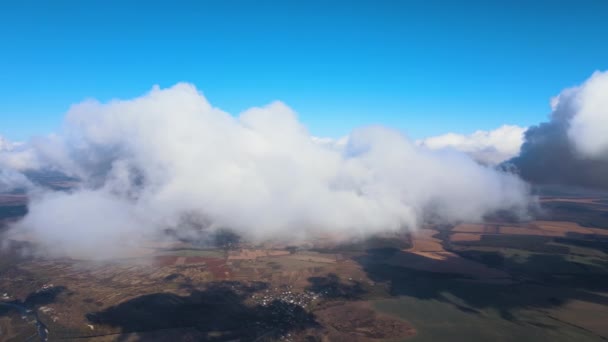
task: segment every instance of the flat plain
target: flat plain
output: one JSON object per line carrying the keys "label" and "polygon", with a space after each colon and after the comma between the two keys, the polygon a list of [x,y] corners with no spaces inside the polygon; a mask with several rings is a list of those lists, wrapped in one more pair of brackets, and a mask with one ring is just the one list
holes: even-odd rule
{"label": "flat plain", "polygon": [[[4,237],[0,260],[0,341],[160,341],[173,340],[198,341],[605,341],[608,337],[608,204],[607,197],[554,197],[541,197],[544,210],[532,220],[522,222],[490,219],[485,222],[465,222],[455,225],[425,226],[416,231],[342,244],[312,241],[304,247],[273,244],[255,245],[241,242],[222,247],[186,242],[168,246],[159,244],[146,255],[137,258],[103,261],[47,258],[25,254],[29,243]],[[0,212],[3,228],[27,212],[25,197],[8,195],[0,198]]]}

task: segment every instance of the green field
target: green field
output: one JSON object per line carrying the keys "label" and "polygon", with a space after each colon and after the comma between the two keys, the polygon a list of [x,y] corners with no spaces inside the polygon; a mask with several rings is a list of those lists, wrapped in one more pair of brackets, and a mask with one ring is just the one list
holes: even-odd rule
{"label": "green field", "polygon": [[414,337],[406,340],[411,342],[456,341],[468,342],[473,341],[549,341],[554,342],[565,341],[604,341],[606,340],[581,328],[578,328],[551,318],[541,311],[537,310],[516,310],[512,313],[518,318],[514,320],[504,319],[499,312],[493,309],[476,310],[471,312],[445,301],[434,299],[420,299],[410,296],[376,301],[374,305],[377,310],[399,317],[409,322],[417,329],[417,333]]}

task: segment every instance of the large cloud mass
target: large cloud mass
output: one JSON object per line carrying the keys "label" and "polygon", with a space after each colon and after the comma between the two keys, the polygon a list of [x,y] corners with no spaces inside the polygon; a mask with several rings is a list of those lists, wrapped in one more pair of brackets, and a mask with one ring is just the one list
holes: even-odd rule
{"label": "large cloud mass", "polygon": [[28,147],[35,152],[35,164],[46,169],[53,169],[82,180],[80,187],[70,192],[39,192],[31,199],[29,213],[17,228],[27,231],[40,243],[58,254],[107,256],[138,244],[142,236],[157,234],[168,228],[191,226],[214,228],[228,227],[253,240],[272,239],[294,239],[328,235],[344,238],[357,238],[380,232],[414,229],[426,219],[445,221],[479,220],[486,214],[503,209],[524,212],[529,202],[527,185],[514,175],[480,165],[464,154],[453,151],[434,151],[414,144],[396,131],[380,127],[369,127],[356,130],[339,144],[327,144],[312,138],[289,107],[279,102],[248,110],[235,117],[213,107],[191,84],[179,84],[167,89],[155,88],[146,95],[132,100],[103,103],[88,101],[74,106],[68,111],[64,134],[31,142]]}
{"label": "large cloud mass", "polygon": [[516,157],[512,161],[519,169],[523,177],[536,183],[557,184],[608,189],[608,72],[596,72],[580,86],[564,90],[552,100],[552,111],[550,121],[529,128],[525,134],[525,139],[520,156]]}

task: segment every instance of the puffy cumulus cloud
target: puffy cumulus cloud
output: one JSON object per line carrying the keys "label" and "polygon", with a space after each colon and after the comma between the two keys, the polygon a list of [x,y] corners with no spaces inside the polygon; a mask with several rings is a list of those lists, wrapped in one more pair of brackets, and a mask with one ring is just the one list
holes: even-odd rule
{"label": "puffy cumulus cloud", "polygon": [[442,221],[479,220],[485,215],[503,209],[524,213],[530,202],[527,184],[514,175],[480,165],[462,153],[451,151],[433,151],[417,146],[396,131],[380,127],[360,128],[338,143],[312,138],[290,108],[281,102],[247,110],[236,118],[214,107],[190,84],[178,84],[168,89],[155,88],[144,96],[130,100],[105,103],[87,101],[73,106],[66,115],[65,133],[34,144],[40,159],[55,169],[82,180],[81,186],[70,192],[46,192],[32,197],[28,215],[15,227],[15,231],[26,231],[51,252],[61,255],[106,257],[127,251],[147,237],[161,234],[167,227],[178,230],[204,227],[210,230],[227,227],[254,241],[269,239],[294,240],[328,235],[345,239],[359,238],[378,233],[414,229],[427,219]]}
{"label": "puffy cumulus cloud", "polygon": [[549,121],[532,127],[525,132],[525,139],[520,155],[511,161],[519,170],[523,177],[534,182],[544,184],[557,184],[608,189],[608,72],[596,72],[580,86],[564,90],[551,101],[552,112]]}
{"label": "puffy cumulus cloud", "polygon": [[524,140],[524,134],[526,128],[513,125],[504,125],[494,130],[490,131],[479,130],[469,135],[465,135],[450,133],[417,141],[418,144],[435,150],[440,149],[453,149],[467,153],[473,158],[482,164],[495,165],[512,158],[518,155]]}
{"label": "puffy cumulus cloud", "polygon": [[565,94],[560,96],[555,100],[557,107],[565,106],[567,108],[571,108],[576,112],[570,121],[570,125],[568,129],[568,137],[573,141],[577,151],[586,157],[600,159],[608,159],[608,72],[601,73],[596,71],[582,86],[569,91]]}

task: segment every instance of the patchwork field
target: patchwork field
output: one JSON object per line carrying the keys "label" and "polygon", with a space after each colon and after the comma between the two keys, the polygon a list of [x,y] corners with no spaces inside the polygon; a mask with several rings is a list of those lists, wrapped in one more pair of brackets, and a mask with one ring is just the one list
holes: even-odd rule
{"label": "patchwork field", "polygon": [[[556,219],[546,216],[526,222],[498,221],[459,224],[454,226],[428,226],[413,232],[339,244],[326,239],[301,246],[234,244],[227,247],[203,246],[184,241],[172,244],[150,242],[140,256],[128,260],[94,261],[37,257],[24,253],[31,247],[29,242],[4,239],[0,257],[0,341],[166,341],[170,340],[199,341],[530,341],[605,341],[608,337],[605,319],[608,315],[608,225],[599,225],[606,199],[587,196],[583,198],[542,198],[541,203],[557,203],[567,207],[549,207]],[[10,197],[0,200],[5,220],[20,217],[11,208],[25,205],[23,199]],[[586,206],[580,220],[564,220],[574,210],[569,205]]]}

